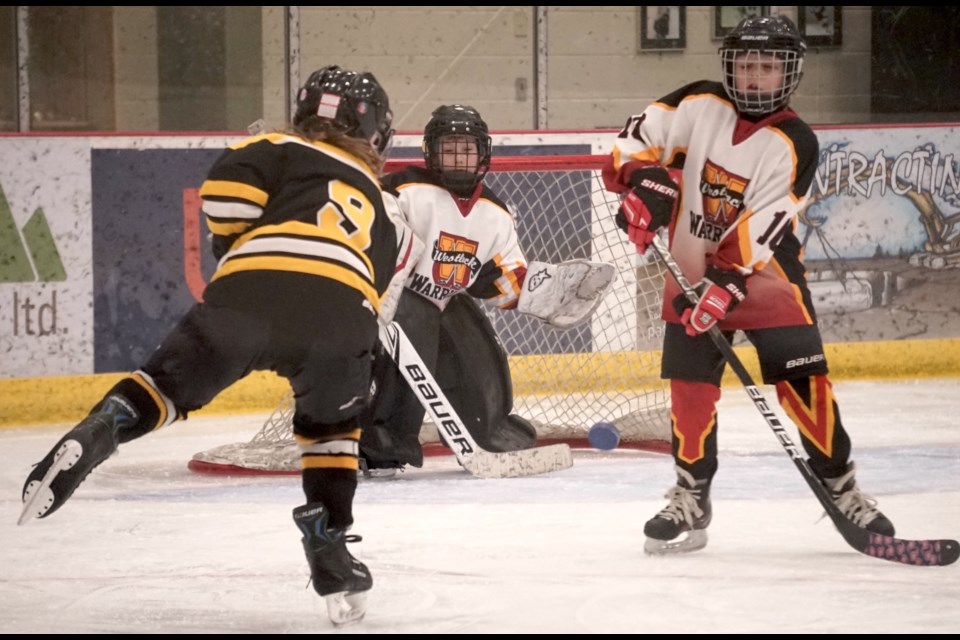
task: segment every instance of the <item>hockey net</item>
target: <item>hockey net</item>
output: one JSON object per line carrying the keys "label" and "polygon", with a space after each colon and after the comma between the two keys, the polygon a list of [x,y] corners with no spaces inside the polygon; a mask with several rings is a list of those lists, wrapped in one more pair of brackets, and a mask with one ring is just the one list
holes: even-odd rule
{"label": "hockey net", "polygon": [[[604,156],[494,157],[486,182],[508,205],[516,216],[519,238],[527,259],[554,262],[582,258],[613,263],[619,273],[591,321],[569,330],[554,329],[518,312],[485,308],[509,356],[514,389],[514,412],[530,420],[538,428],[538,445],[564,441],[574,447],[586,447],[588,430],[597,422],[612,422],[621,433],[621,447],[668,451],[670,435],[668,387],[659,376],[660,343],[663,330],[660,309],[665,267],[649,253],[642,257],[613,222],[620,198],[604,189],[600,175]],[[300,460],[292,435],[293,397],[288,392],[251,441],[228,444],[195,454],[189,465],[194,471],[212,473],[298,473]],[[428,420],[420,433],[425,455],[444,452],[435,428]],[[390,161],[386,171],[395,171],[415,161]]]}

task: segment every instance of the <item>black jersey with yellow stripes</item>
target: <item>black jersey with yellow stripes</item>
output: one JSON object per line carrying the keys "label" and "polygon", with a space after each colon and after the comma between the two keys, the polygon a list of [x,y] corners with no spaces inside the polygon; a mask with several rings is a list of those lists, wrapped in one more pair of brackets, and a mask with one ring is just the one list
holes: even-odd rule
{"label": "black jersey with yellow stripes", "polygon": [[211,283],[245,272],[281,271],[305,274],[335,280],[360,292],[377,310],[394,270],[397,250],[395,225],[386,216],[377,176],[363,160],[333,145],[309,141],[292,134],[274,133],[250,137],[228,148],[214,164],[200,190],[205,218],[214,237],[214,251],[219,263]]}

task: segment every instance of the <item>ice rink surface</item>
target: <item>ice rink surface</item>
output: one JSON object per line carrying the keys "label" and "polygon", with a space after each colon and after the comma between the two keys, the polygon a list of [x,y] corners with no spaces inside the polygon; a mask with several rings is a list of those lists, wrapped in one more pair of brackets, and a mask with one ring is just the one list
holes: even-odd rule
{"label": "ice rink surface", "polygon": [[[197,417],[123,446],[118,454],[100,466],[56,515],[17,526],[22,483],[28,472],[71,425],[0,430],[0,632],[7,633],[817,633],[955,633],[960,631],[960,563],[945,567],[912,567],[874,559],[851,550],[838,533],[741,387],[725,389],[720,408],[720,469],[713,486],[714,517],[707,548],[694,554],[652,558],[642,554],[644,522],[664,506],[663,494],[675,481],[669,456],[628,451],[578,452],[572,469],[532,478],[487,480],[467,476],[451,457],[435,457],[391,480],[362,480],[358,488],[353,532],[364,538],[350,550],[370,567],[375,580],[364,622],[335,631],[321,600],[307,584],[309,574],[290,510],[303,502],[298,476],[216,477],[191,473],[186,464],[194,452],[252,437],[267,416]],[[902,538],[960,538],[960,379],[901,382],[840,382],[835,385],[843,419],[853,437],[860,487],[877,498]],[[791,423],[778,411],[794,442],[800,442]],[[774,389],[762,388],[773,403]]]}

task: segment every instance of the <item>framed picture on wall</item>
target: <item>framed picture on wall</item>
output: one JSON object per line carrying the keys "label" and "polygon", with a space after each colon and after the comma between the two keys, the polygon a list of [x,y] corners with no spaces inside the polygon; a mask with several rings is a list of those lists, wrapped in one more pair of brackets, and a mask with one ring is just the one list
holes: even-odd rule
{"label": "framed picture on wall", "polygon": [[733,29],[739,22],[745,18],[755,16],[765,16],[770,15],[770,6],[714,6],[714,31],[713,35],[714,39],[720,39]]}
{"label": "framed picture on wall", "polygon": [[799,6],[798,11],[798,28],[805,38],[808,46],[840,46],[842,42],[842,6]]}
{"label": "framed picture on wall", "polygon": [[686,6],[639,6],[640,51],[657,50],[676,50],[686,48]]}

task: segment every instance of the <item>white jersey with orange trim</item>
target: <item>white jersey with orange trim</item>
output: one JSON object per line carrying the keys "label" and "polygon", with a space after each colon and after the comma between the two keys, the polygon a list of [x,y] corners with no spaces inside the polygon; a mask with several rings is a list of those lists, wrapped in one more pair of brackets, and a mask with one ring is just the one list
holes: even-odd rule
{"label": "white jersey with orange trim", "polygon": [[527,262],[520,248],[514,218],[507,206],[487,187],[480,183],[470,199],[461,199],[440,185],[431,173],[421,167],[410,167],[401,171],[384,176],[381,182],[385,191],[396,196],[410,226],[426,248],[406,283],[408,289],[430,300],[442,311],[452,296],[464,291],[473,297],[492,300],[499,308],[510,309],[516,306],[522,283],[526,276]]}
{"label": "white jersey with orange trim", "polygon": [[[639,115],[630,118],[618,136],[603,175],[607,188],[620,194],[630,189],[630,174],[639,167],[654,165],[682,169],[682,194],[678,212],[669,229],[672,254],[690,281],[700,281],[708,265],[739,272],[747,278],[747,299],[720,323],[721,329],[745,329],[813,323],[813,314],[804,279],[800,244],[795,234],[799,213],[805,204],[817,167],[819,151],[817,139],[811,128],[788,107],[757,120],[740,116],[719,82],[701,81],[685,86],[652,104]],[[670,303],[680,290],[669,277],[664,291],[664,320],[680,322]]]}

